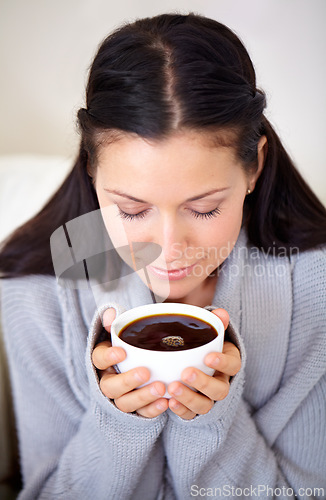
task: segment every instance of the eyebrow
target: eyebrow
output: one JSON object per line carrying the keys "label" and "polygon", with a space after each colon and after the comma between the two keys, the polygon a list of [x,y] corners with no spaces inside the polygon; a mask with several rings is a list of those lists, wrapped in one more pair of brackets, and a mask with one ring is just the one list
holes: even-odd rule
{"label": "eyebrow", "polygon": [[[209,191],[196,196],[190,198],[186,200],[187,202],[192,201],[198,200],[200,199],[219,192],[225,191],[229,189],[229,187],[223,187],[225,188],[220,188]],[[112,190],[106,189],[104,188],[105,191],[109,193],[115,194],[122,197],[141,203],[149,203],[144,200],[139,199],[126,193],[116,190]]]}

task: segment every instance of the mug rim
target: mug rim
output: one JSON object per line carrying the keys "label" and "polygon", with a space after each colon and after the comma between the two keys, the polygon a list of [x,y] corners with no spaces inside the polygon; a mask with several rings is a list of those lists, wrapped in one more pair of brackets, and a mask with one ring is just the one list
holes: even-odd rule
{"label": "mug rim", "polygon": [[[130,350],[139,350],[143,352],[158,352],[164,355],[176,355],[184,352],[197,350],[216,342],[217,339],[224,336],[225,329],[222,320],[209,310],[189,304],[175,303],[160,303],[137,306],[122,313],[117,316],[112,323],[111,328],[111,335],[113,334],[122,344],[128,346],[128,349],[133,348]],[[119,335],[121,329],[136,320],[142,318],[140,310],[145,312],[149,308],[152,310],[151,313],[147,313],[146,317],[156,316],[162,314],[182,314],[195,317],[207,322],[215,329],[217,333],[216,337],[209,342],[193,348],[173,351],[155,351],[141,347],[134,346],[124,341]],[[127,317],[127,321],[122,321]],[[181,311],[176,312],[177,308]],[[166,312],[158,312],[164,310]]]}

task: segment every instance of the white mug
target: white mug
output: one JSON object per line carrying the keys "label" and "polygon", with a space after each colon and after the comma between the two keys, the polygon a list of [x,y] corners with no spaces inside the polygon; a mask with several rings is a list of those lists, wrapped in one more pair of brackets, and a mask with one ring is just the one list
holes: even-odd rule
{"label": "white mug", "polygon": [[[224,327],[222,321],[213,313],[205,309],[192,305],[177,303],[157,303],[136,307],[125,312],[116,317],[111,326],[111,341],[113,346],[121,346],[126,352],[126,358],[115,366],[122,373],[137,367],[143,366],[149,369],[150,373],[150,380],[142,385],[146,385],[154,381],[161,381],[167,385],[174,381],[181,379],[181,374],[184,369],[188,367],[195,367],[209,375],[213,375],[214,369],[204,364],[204,359],[207,354],[211,352],[222,352],[224,339]],[[131,345],[120,338],[119,334],[124,327],[136,320],[144,317],[160,315],[158,314],[179,314],[191,316],[202,320],[208,323],[216,330],[217,334],[215,338],[211,341],[198,347],[189,349],[172,351],[160,351],[145,349]],[[167,391],[163,397],[171,398]]]}

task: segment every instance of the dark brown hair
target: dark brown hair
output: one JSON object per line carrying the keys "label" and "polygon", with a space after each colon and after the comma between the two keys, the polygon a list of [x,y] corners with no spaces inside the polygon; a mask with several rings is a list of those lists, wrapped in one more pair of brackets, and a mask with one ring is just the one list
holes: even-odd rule
{"label": "dark brown hair", "polygon": [[168,14],[139,20],[121,27],[106,38],[100,47],[91,67],[86,95],[86,106],[78,111],[81,140],[79,153],[71,173],[43,209],[32,219],[14,232],[2,247],[0,270],[2,276],[11,277],[32,274],[54,274],[49,244],[50,237],[54,230],[69,220],[99,208],[95,191],[88,173],[96,164],[96,155],[99,144],[112,132],[121,131],[156,140],[164,139],[178,130],[193,130],[215,134],[217,140],[226,131],[232,131],[236,140],[234,146],[245,169],[257,169],[257,145],[262,134],[267,136],[268,150],[263,171],[252,194],[245,198],[245,222],[251,243],[264,251],[271,247],[289,250],[294,247],[304,250],[326,243],[326,210],[297,171],[275,132],[263,113],[266,104],[264,92],[256,88],[255,71],[247,51],[237,36],[224,25],[210,19],[192,13],[188,15]]}

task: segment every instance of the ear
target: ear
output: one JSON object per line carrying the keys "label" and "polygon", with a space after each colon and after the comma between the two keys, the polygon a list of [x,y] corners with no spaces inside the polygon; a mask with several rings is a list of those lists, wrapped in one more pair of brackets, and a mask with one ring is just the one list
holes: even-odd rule
{"label": "ear", "polygon": [[92,173],[90,163],[88,158],[87,162],[87,166],[86,169],[87,167],[87,172],[88,176],[92,178]]}
{"label": "ear", "polygon": [[89,160],[87,162],[87,173],[90,178],[93,185],[95,186],[95,179],[94,170],[95,169],[91,168]]}
{"label": "ear", "polygon": [[254,190],[257,181],[261,174],[264,167],[266,157],[268,149],[268,144],[266,136],[264,134],[259,140],[257,147],[257,169],[256,171],[250,178],[249,188],[251,192]]}

